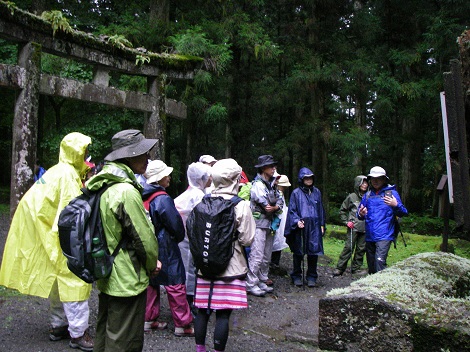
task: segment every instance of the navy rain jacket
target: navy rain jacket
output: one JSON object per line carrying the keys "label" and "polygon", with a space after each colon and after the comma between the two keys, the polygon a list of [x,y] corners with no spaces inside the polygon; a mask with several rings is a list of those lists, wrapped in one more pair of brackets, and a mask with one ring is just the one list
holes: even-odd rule
{"label": "navy rain jacket", "polygon": [[[325,227],[325,212],[323,206],[321,194],[320,190],[312,185],[311,187],[305,187],[302,180],[307,175],[314,175],[310,169],[304,167],[300,169],[298,176],[299,187],[294,190],[290,198],[289,207],[284,234],[287,242],[291,250],[294,254],[301,255],[305,254],[310,255],[324,255],[321,225]],[[303,232],[297,226],[298,220],[303,220],[305,225]],[[300,235],[304,233],[304,238]],[[305,248],[302,247],[305,242]]]}
{"label": "navy rain jacket", "polygon": [[[162,268],[159,275],[151,278],[150,283],[154,288],[160,285],[167,286],[179,284],[185,284],[186,273],[178,244],[184,239],[185,233],[184,225],[182,219],[175,206],[173,199],[167,193],[156,197],[150,202],[149,213],[153,224],[155,228],[155,234],[157,238],[159,247],[159,253],[158,258],[162,264]],[[157,191],[166,191],[162,186],[155,184],[144,184],[143,199],[144,201]]]}

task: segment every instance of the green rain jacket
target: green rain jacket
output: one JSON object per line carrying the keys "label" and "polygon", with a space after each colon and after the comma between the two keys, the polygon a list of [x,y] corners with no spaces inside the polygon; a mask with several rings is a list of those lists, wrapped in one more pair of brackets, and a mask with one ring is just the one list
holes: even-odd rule
{"label": "green rain jacket", "polygon": [[125,245],[116,256],[111,274],[108,278],[97,280],[97,286],[100,291],[112,296],[123,297],[129,297],[137,295],[146,290],[149,283],[148,273],[157,267],[158,251],[158,243],[154,232],[154,228],[143,205],[141,194],[142,187],[137,181],[131,169],[124,164],[116,162],[107,162],[100,173],[91,178],[86,185],[89,190],[96,190],[102,187],[105,183],[112,184],[102,195],[100,203],[101,217],[109,251],[112,253],[123,236],[127,240]]}
{"label": "green rain jacket", "polygon": [[72,199],[81,193],[82,179],[88,168],[84,161],[86,150],[91,141],[90,137],[74,131],[63,138],[60,147],[59,162],[48,170],[26,193],[19,203],[13,218],[5,246],[0,274],[0,285],[15,289],[24,294],[47,298],[55,281],[57,280],[60,298],[62,302],[82,301],[89,298],[92,286],[86,283],[70,272],[60,246],[57,223],[60,212]]}
{"label": "green rain jacket", "polygon": [[354,193],[350,193],[343,202],[340,208],[339,214],[342,221],[346,226],[349,221],[352,221],[354,224],[354,231],[359,232],[365,232],[365,224],[364,220],[359,220],[357,217],[357,211],[363,195],[360,191],[360,187],[365,180],[367,180],[367,176],[360,175],[355,177],[354,182]]}

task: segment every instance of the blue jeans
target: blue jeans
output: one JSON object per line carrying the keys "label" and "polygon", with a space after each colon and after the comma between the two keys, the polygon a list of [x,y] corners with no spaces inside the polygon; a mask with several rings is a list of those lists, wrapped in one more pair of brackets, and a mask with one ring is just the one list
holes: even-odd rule
{"label": "blue jeans", "polygon": [[377,272],[385,269],[387,265],[386,261],[388,254],[392,241],[386,240],[375,242],[366,242],[366,255],[368,267],[369,274],[373,274]]}

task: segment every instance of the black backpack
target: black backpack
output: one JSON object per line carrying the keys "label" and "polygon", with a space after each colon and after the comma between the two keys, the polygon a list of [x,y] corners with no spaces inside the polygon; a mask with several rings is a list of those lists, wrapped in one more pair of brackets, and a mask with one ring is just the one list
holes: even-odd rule
{"label": "black backpack", "polygon": [[214,279],[224,271],[233,255],[235,241],[237,237],[234,206],[243,200],[239,196],[234,196],[229,200],[219,197],[205,196],[202,200],[191,212],[186,222],[186,227],[189,240],[190,249],[193,259],[196,268],[200,270],[203,277],[210,279]]}
{"label": "black backpack", "polygon": [[124,243],[123,237],[114,251],[110,256],[102,224],[99,206],[102,193],[110,186],[106,185],[97,191],[91,191],[86,188],[82,188],[82,194],[71,200],[69,204],[63,209],[59,216],[58,225],[59,238],[62,251],[67,260],[67,265],[70,271],[87,283],[91,283],[99,279],[108,277],[112,270],[114,258],[122,247]]}

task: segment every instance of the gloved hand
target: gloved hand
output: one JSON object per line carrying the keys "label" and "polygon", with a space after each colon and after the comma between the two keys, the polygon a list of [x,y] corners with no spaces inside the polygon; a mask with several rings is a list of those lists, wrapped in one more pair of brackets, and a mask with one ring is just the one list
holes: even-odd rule
{"label": "gloved hand", "polygon": [[355,228],[354,227],[354,222],[350,221],[347,223],[347,227],[351,229]]}

